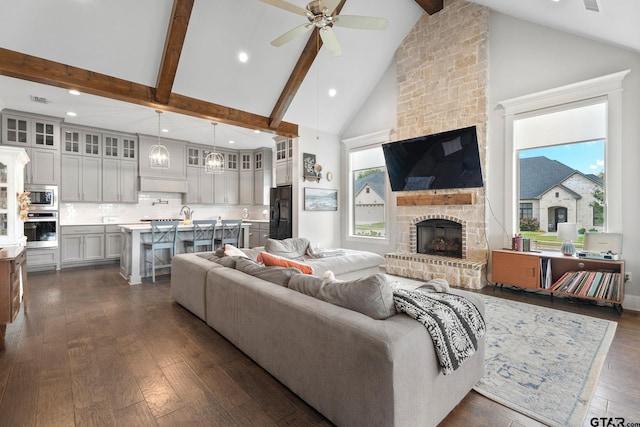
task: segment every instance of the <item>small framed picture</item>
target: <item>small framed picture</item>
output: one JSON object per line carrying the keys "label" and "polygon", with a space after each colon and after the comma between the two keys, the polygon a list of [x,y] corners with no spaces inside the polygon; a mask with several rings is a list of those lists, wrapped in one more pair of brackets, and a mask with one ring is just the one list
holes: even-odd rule
{"label": "small framed picture", "polygon": [[305,187],[304,190],[304,209],[310,211],[337,211],[337,197],[338,189],[325,189]]}

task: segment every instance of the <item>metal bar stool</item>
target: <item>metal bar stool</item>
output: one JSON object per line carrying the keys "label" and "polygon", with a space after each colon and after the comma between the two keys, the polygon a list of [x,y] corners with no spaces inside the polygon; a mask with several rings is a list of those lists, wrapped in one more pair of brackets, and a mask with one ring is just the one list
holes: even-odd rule
{"label": "metal bar stool", "polygon": [[[145,254],[145,267],[150,263],[152,270],[152,281],[155,282],[155,273],[156,269],[171,267],[171,258],[176,254],[177,232],[177,228],[181,221],[151,221],[151,241],[143,243]],[[163,258],[162,255],[167,249],[169,253],[167,258]],[[146,258],[149,252],[151,252],[151,259]],[[156,251],[160,251],[160,255],[156,255]],[[161,263],[158,265],[157,261]]]}
{"label": "metal bar stool", "polygon": [[222,247],[226,244],[231,244],[236,247],[239,247],[240,232],[241,228],[242,220],[222,220],[222,226],[221,231],[219,236],[215,235],[214,246],[216,248],[222,246]]}
{"label": "metal bar stool", "polygon": [[214,238],[216,231],[216,220],[192,220],[193,230],[193,234],[192,238],[183,240],[186,252],[190,246],[192,252],[199,252],[198,247],[206,247],[205,251],[214,247]]}

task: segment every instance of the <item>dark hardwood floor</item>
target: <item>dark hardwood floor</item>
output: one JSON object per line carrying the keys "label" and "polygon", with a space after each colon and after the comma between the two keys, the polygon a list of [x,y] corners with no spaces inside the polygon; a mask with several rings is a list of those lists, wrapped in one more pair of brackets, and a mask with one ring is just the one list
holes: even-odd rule
{"label": "dark hardwood floor", "polygon": [[[15,322],[7,326],[6,351],[0,353],[0,426],[171,426],[192,425],[215,426],[331,426],[329,422],[203,322],[172,301],[169,294],[169,279],[164,277],[154,284],[130,286],[119,276],[117,265],[30,274],[28,278],[29,291],[28,313],[21,312]],[[573,304],[546,296],[490,287],[480,291],[492,295],[591,315],[617,321],[618,329],[607,358],[585,427],[589,425],[589,417],[624,417],[627,422],[640,423],[640,359],[640,321],[638,313],[626,311],[620,317],[610,308]],[[443,422],[443,426],[535,426],[541,425],[472,391]]]}

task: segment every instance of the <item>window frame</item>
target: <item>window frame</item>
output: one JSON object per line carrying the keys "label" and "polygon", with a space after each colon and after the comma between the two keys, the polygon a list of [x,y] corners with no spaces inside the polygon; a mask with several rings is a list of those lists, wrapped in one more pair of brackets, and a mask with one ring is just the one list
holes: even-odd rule
{"label": "window frame", "polygon": [[514,122],[521,114],[533,114],[540,110],[559,107],[571,103],[587,102],[599,98],[606,100],[606,115],[607,130],[605,150],[607,177],[605,184],[605,216],[606,222],[605,227],[608,232],[621,232],[622,216],[622,101],[622,81],[631,70],[625,70],[596,78],[548,90],[502,101],[497,104],[504,109],[505,152],[511,154],[506,156],[504,172],[505,192],[504,218],[505,228],[515,234],[519,228],[518,155],[514,141]]}
{"label": "window frame", "polygon": [[[386,129],[381,131],[352,138],[342,140],[343,144],[343,157],[345,160],[343,164],[343,176],[348,177],[344,180],[343,203],[347,208],[343,210],[343,223],[348,224],[348,229],[343,238],[348,242],[354,242],[378,245],[388,245],[393,242],[392,235],[396,231],[392,220],[394,211],[392,205],[394,200],[389,183],[388,175],[385,180],[385,237],[360,236],[354,234],[354,218],[355,210],[354,205],[353,170],[351,162],[351,153],[381,147],[383,144],[391,141],[391,129]],[[387,165],[381,165],[386,168]]]}

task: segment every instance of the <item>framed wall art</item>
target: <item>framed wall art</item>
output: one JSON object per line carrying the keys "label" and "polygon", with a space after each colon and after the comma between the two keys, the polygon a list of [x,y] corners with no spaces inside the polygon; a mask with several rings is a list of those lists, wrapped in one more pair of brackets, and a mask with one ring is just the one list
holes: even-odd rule
{"label": "framed wall art", "polygon": [[304,210],[313,211],[337,211],[337,198],[338,190],[334,189],[325,189],[305,187],[304,190]]}

